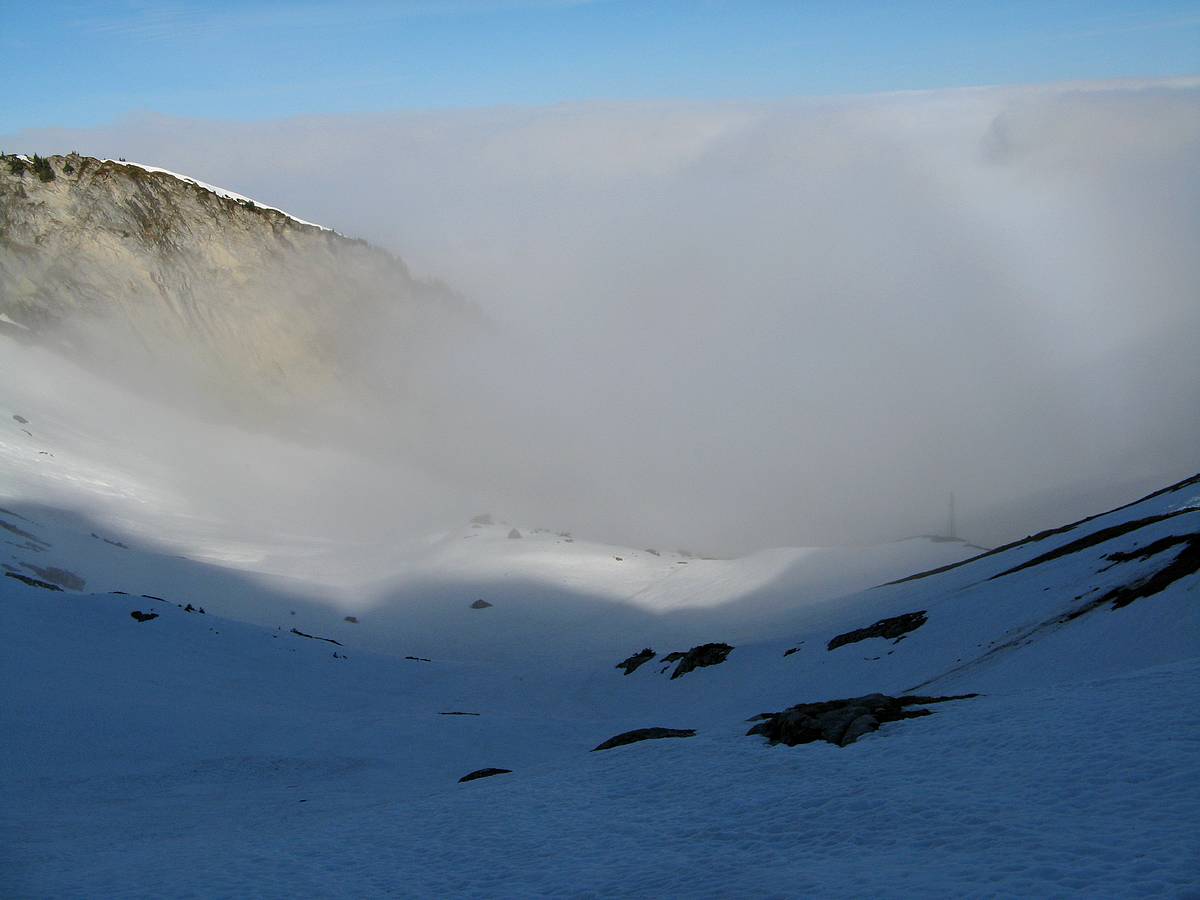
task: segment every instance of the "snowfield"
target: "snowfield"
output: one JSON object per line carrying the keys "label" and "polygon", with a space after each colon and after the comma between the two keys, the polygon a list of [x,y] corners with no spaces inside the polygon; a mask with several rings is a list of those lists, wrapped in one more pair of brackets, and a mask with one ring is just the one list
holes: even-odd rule
{"label": "snowfield", "polygon": [[[781,548],[738,559],[706,559],[677,550],[617,547],[518,522],[460,522],[420,542],[334,540],[218,520],[172,486],[140,430],[104,429],[86,382],[6,380],[0,386],[0,690],[4,740],[0,741],[0,895],[13,897],[570,896],[993,896],[1174,897],[1200,894],[1200,726],[1200,475],[1119,509],[985,555],[961,542],[916,538],[872,548]],[[930,715],[888,723],[844,747],[822,741],[789,746],[746,735],[752,717],[794,705],[872,693],[977,696],[928,706]],[[724,661],[674,677],[665,655],[714,641],[733,645]],[[610,736],[655,725],[697,733],[591,752]],[[615,665],[646,647],[655,655],[628,676]],[[256,437],[237,452],[299,453]],[[513,771],[463,784],[460,777],[490,766]]]}

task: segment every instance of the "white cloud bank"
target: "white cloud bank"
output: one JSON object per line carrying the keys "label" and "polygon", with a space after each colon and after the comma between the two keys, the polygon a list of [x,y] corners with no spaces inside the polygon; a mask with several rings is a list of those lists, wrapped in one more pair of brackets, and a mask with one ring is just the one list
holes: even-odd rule
{"label": "white cloud bank", "polygon": [[219,184],[396,251],[417,271],[444,279],[483,307],[502,327],[495,346],[468,348],[427,374],[430,411],[419,424],[424,451],[475,503],[536,524],[570,526],[616,540],[734,551],[771,544],[870,540],[942,528],[947,492],[957,491],[963,532],[980,542],[1011,538],[1200,467],[1200,79],[1163,82],[967,90],[769,104],[624,103],[230,123],[143,116],[96,129],[39,131],[0,138],[3,147],[135,158]]}

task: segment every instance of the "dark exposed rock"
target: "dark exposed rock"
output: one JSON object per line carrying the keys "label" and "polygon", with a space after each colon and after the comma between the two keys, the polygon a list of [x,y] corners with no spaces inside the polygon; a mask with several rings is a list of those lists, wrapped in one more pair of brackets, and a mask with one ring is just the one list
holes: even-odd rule
{"label": "dark exposed rock", "polygon": [[356,616],[349,615],[345,616],[343,621],[353,624],[358,624],[359,621]]}
{"label": "dark exposed rock", "polygon": [[480,713],[467,711],[444,711],[439,713],[439,715],[448,716],[466,716],[477,717],[481,715]]}
{"label": "dark exposed rock", "polygon": [[493,606],[493,604],[480,598],[473,602],[470,606],[471,609],[479,610],[489,608]]}
{"label": "dark exposed rock", "polygon": [[52,591],[60,591],[63,589],[55,584],[37,579],[17,572],[9,571],[5,573],[6,577],[12,578],[32,587],[36,587]]}
{"label": "dark exposed rock", "polygon": [[3,529],[33,544],[38,545],[43,548],[50,546],[48,542],[42,540],[35,535],[0,518],[0,529]]}
{"label": "dark exposed rock", "polygon": [[490,767],[477,770],[467,774],[459,779],[459,783],[462,783],[493,776],[505,774],[510,774],[512,770]]}
{"label": "dark exposed rock", "polygon": [[326,642],[340,646],[342,646],[340,642],[336,640],[313,635],[305,633],[293,627],[290,630],[292,634],[302,637]]}
{"label": "dark exposed rock", "polygon": [[831,651],[839,647],[875,637],[897,640],[925,624],[927,620],[925,609],[880,620],[870,626],[837,635],[828,642],[827,649]]}
{"label": "dark exposed rock", "polygon": [[23,425],[28,424],[28,420],[22,416],[15,413],[12,417],[15,421]]}
{"label": "dark exposed rock", "polygon": [[660,555],[659,551],[655,549],[647,548],[644,552],[648,553],[657,557],[661,556]]}
{"label": "dark exposed rock", "polygon": [[409,656],[404,656],[406,660],[414,661],[431,662],[431,659],[408,655]]}
{"label": "dark exposed rock", "polygon": [[492,525],[494,522],[493,518],[490,513],[483,513],[473,517],[471,521],[472,524],[481,525]]}
{"label": "dark exposed rock", "polygon": [[610,738],[594,748],[592,752],[605,750],[641,741],[668,738],[681,738],[694,736],[697,732],[693,729],[675,729],[660,727],[648,727],[622,733]]}
{"label": "dark exposed rock", "polygon": [[656,653],[652,648],[644,648],[643,650],[629,657],[615,666],[615,668],[624,669],[624,674],[629,675],[642,665],[655,657]]}
{"label": "dark exposed rock", "polygon": [[799,645],[788,649],[784,651],[783,656],[786,657],[798,652],[802,649]]}
{"label": "dark exposed rock", "polygon": [[44,580],[56,584],[65,589],[78,591],[82,591],[86,584],[85,579],[67,570],[55,567],[40,567],[30,563],[22,562],[21,565]]}
{"label": "dark exposed rock", "polygon": [[1143,561],[1178,546],[1182,548],[1171,560],[1148,576],[1123,586],[1112,589],[1093,599],[1062,617],[1061,622],[1071,621],[1111,601],[1113,610],[1120,609],[1140,599],[1157,594],[1182,578],[1200,571],[1200,533],[1185,535],[1174,535],[1162,538],[1142,548],[1127,552],[1116,552],[1106,556],[1114,565],[1137,560]]}
{"label": "dark exposed rock", "polygon": [[929,577],[971,564],[981,559],[1000,554],[1017,547],[1042,541],[1049,537],[1065,533],[1100,517],[1129,508],[1146,501],[1181,489],[1196,484],[1200,484],[1200,472],[1185,479],[1118,507],[1096,514],[1066,525],[1046,530],[992,549],[973,557],[946,565],[916,573],[891,582],[887,582],[884,586],[900,584]]}
{"label": "dark exposed rock", "polygon": [[161,602],[168,602],[164,598],[154,595],[150,595],[142,594],[141,596],[145,599],[149,599]]}
{"label": "dark exposed rock", "polygon": [[1165,513],[1119,523],[1097,531],[1026,561],[1018,565],[992,576],[989,580],[994,580],[1080,551],[1165,520],[1179,516],[1198,513],[1195,508],[1185,508]]}
{"label": "dark exposed rock", "polygon": [[140,623],[152,620],[158,618],[158,614],[153,612],[147,613],[137,610],[133,610],[130,614],[133,619]]}
{"label": "dark exposed rock", "polygon": [[[715,665],[723,662],[734,648],[730,645],[723,643],[707,643],[693,647],[687,651],[675,651],[664,656],[661,662],[667,665],[678,661],[677,666],[670,676],[673,680],[692,671],[697,668]],[[661,671],[666,671],[665,666]]]}
{"label": "dark exposed rock", "polygon": [[522,539],[522,534],[518,529],[514,527],[509,532],[507,536],[510,539]]}
{"label": "dark exposed rock", "polygon": [[877,730],[884,723],[933,714],[928,709],[910,707],[970,698],[978,695],[972,694],[939,697],[931,696],[906,695],[899,698],[877,693],[860,697],[801,704],[776,713],[764,713],[754,717],[750,721],[762,720],[748,731],[746,735],[763,735],[771,744],[782,743],[791,746],[822,740],[840,746],[851,744],[864,734]]}

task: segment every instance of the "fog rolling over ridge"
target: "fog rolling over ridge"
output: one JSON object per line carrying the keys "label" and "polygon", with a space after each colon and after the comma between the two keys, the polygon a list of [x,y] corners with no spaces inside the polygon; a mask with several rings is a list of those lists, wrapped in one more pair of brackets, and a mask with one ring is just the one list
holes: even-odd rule
{"label": "fog rolling over ridge", "polygon": [[[348,444],[428,473],[432,486],[406,504],[403,491],[377,493],[381,521],[490,508],[519,521],[574,529],[618,542],[738,552],[765,546],[878,540],[944,528],[946,496],[956,491],[963,535],[993,544],[1194,472],[1200,437],[1199,177],[1200,82],[1186,81],[935,92],[777,104],[613,104],[305,119],[245,124],[144,117],[94,129],[28,132],[0,138],[4,150],[121,155],[219,184],[384,247],[479,306],[490,326],[405,344],[370,304],[331,318],[313,317],[295,347],[332,347],[403,401],[376,404],[351,391],[332,406],[354,423],[332,429]],[[210,300],[269,311],[261,333],[237,331],[231,370],[257,384],[268,377],[253,364],[294,322],[283,312],[294,288],[271,296],[251,278]],[[336,507],[350,495],[328,495],[304,468],[247,460],[246,493],[263,489],[253,467],[272,466],[272,491]],[[297,385],[320,369],[323,350],[293,355]],[[302,252],[296,280],[309,285],[321,259]],[[175,477],[204,482],[203,452]],[[353,495],[369,506],[373,494],[366,480]],[[325,400],[298,414],[321,416]]]}

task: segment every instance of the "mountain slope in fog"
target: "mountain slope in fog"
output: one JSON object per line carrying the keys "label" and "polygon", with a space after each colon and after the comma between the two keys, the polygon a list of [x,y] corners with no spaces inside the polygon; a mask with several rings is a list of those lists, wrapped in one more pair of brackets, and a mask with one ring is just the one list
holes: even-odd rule
{"label": "mountain slope in fog", "polygon": [[163,170],[70,154],[33,162],[13,155],[0,160],[0,328],[22,339],[41,339],[101,361],[109,369],[129,366],[129,356],[146,357],[156,378],[168,371],[233,394],[312,395],[343,381],[371,377],[358,362],[364,339],[374,333],[388,333],[394,360],[421,352],[471,316],[463,303],[442,286],[414,278],[401,261],[386,252],[233,194]]}

